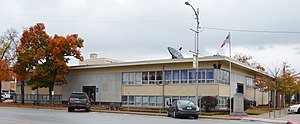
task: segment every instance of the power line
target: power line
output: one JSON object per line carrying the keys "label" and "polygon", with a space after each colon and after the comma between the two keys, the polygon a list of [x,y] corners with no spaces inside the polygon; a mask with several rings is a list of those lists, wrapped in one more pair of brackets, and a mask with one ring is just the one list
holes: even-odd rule
{"label": "power line", "polygon": [[222,28],[210,27],[200,27],[204,29],[215,30],[231,31],[242,32],[257,33],[277,33],[292,34],[296,34],[300,33],[300,32],[296,31],[280,31],[264,30],[253,30],[237,29]]}

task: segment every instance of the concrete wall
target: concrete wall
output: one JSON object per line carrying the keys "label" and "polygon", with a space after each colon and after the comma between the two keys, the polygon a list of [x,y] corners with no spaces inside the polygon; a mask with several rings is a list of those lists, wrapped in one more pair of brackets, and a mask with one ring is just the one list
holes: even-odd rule
{"label": "concrete wall", "polygon": [[[122,95],[126,95],[149,96],[161,96],[163,92],[162,85],[123,85],[122,94]],[[164,95],[167,96],[195,96],[196,90],[195,84],[178,84],[174,85],[165,85],[164,90]],[[220,84],[202,84],[198,86],[199,92],[198,96],[199,95],[206,96],[217,96],[219,91],[218,90],[218,85]]]}
{"label": "concrete wall", "polygon": [[78,71],[79,72],[67,74],[67,78],[69,83],[68,84],[63,86],[62,99],[64,101],[66,101],[72,92],[82,92],[83,85],[84,86],[96,86],[96,88],[99,88],[99,92],[96,92],[96,102],[121,102],[121,73],[114,73],[110,72],[106,73],[94,71],[94,72]]}

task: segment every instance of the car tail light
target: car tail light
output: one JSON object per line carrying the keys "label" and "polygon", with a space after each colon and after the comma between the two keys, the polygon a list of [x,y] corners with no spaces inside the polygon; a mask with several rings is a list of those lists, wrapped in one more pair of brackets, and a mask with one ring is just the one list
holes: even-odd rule
{"label": "car tail light", "polygon": [[86,98],[86,104],[88,104],[88,98]]}
{"label": "car tail light", "polygon": [[68,98],[68,104],[70,104],[70,98]]}
{"label": "car tail light", "polygon": [[183,110],[182,106],[178,105],[177,106],[178,110]]}

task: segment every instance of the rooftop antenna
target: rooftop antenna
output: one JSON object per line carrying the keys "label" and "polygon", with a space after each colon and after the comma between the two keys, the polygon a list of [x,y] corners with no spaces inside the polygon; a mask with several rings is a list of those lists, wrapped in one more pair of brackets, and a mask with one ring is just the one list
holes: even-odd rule
{"label": "rooftop antenna", "polygon": [[[183,59],[184,58],[181,54],[180,52],[179,52],[175,49],[171,47],[167,47],[168,50],[172,57],[172,59]],[[181,47],[178,49],[180,50],[183,48]]]}

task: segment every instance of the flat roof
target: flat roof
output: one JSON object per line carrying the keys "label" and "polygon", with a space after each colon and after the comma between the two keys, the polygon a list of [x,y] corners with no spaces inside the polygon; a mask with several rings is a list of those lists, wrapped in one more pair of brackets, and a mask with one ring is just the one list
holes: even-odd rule
{"label": "flat roof", "polygon": [[[70,66],[71,71],[72,70],[89,69],[103,68],[112,67],[120,67],[129,66],[144,65],[163,64],[182,63],[191,62],[191,63],[193,62],[193,58],[185,58],[181,59],[169,59],[151,60],[141,61],[123,62],[107,64],[100,64],[86,65],[82,65]],[[225,61],[229,62],[231,61],[234,65],[242,67],[256,72],[264,74],[268,76],[266,73],[249,65],[238,61],[229,57],[225,56],[217,55],[213,55],[215,56],[209,56],[199,57],[198,60],[200,62],[219,61]]]}

